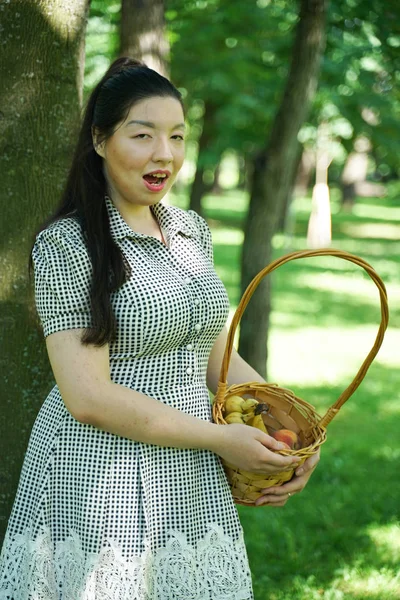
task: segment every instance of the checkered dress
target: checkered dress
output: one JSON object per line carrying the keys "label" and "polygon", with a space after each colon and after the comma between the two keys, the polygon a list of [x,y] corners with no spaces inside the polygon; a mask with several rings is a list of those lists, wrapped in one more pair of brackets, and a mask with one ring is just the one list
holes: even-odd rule
{"label": "checkered dress", "polygon": [[[32,431],[0,560],[0,600],[252,600],[251,579],[241,524],[218,455],[206,450],[169,448],[133,441],[76,421],[66,409],[57,386],[53,387],[41,408]],[[211,421],[210,401],[206,384],[206,370],[210,351],[227,318],[229,298],[213,267],[211,235],[206,223],[197,213],[159,204],[152,208],[169,247],[153,237],[133,232],[110,199],[106,198],[111,233],[132,268],[132,277],[110,296],[117,323],[117,339],[108,347],[112,381],[142,393],[203,420]],[[91,265],[78,221],[69,216],[53,224],[39,234],[33,250],[36,303],[45,336],[63,329],[91,327],[90,298]]]}

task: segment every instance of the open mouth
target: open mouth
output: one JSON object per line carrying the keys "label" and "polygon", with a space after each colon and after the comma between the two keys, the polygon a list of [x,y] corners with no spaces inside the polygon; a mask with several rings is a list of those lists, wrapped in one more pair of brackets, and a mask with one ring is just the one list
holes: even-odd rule
{"label": "open mouth", "polygon": [[150,174],[148,175],[144,175],[143,177],[146,182],[152,186],[156,187],[163,186],[163,183],[164,185],[168,178],[169,177],[165,174],[161,174],[157,175]]}

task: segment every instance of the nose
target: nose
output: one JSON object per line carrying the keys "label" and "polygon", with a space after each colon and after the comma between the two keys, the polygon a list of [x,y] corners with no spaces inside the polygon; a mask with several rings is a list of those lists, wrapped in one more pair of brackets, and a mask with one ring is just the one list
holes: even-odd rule
{"label": "nose", "polygon": [[153,160],[159,162],[171,162],[173,159],[173,154],[172,152],[169,138],[166,136],[159,136],[156,142],[153,154]]}

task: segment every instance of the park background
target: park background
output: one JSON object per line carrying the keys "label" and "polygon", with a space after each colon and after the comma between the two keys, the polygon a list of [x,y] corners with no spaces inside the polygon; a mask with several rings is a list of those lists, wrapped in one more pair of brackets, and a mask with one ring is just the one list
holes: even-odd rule
{"label": "park background", "polygon": [[[192,207],[208,219],[213,235],[216,268],[227,288],[233,313],[249,280],[272,259],[295,250],[325,245],[357,254],[373,266],[387,285],[391,320],[382,348],[362,384],[330,425],[319,466],[306,489],[280,509],[239,507],[253,576],[256,600],[392,600],[400,597],[399,387],[400,213],[399,125],[400,119],[400,6],[392,0],[287,0],[121,0],[36,0],[0,1],[1,59],[0,65],[1,279],[0,533],[3,537],[31,427],[43,400],[54,383],[34,308],[32,284],[27,277],[27,263],[35,232],[59,200],[83,104],[94,84],[117,55],[132,55],[171,77],[184,96],[189,127],[186,164],[168,201],[184,208]],[[244,317],[238,342],[241,354],[270,380],[290,388],[323,413],[348,385],[374,342],[380,319],[379,296],[374,284],[359,267],[337,258],[314,258],[288,263],[261,285]]]}

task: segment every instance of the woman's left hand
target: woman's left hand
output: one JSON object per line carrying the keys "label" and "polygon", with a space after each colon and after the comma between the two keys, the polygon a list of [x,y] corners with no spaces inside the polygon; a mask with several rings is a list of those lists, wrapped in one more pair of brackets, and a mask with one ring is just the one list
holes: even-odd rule
{"label": "woman's left hand", "polygon": [[317,453],[308,458],[301,467],[297,468],[291,481],[280,486],[273,487],[262,490],[262,496],[256,500],[255,505],[260,506],[266,505],[273,506],[284,506],[289,498],[303,490],[317,465],[320,458],[320,449],[318,449]]}

